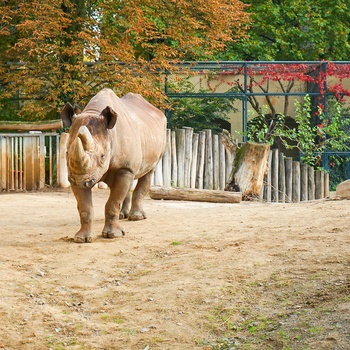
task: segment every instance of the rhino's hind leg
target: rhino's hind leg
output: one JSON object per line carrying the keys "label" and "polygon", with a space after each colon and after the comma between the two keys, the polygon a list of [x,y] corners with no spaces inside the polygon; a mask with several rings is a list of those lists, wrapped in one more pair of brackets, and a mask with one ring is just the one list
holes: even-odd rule
{"label": "rhino's hind leg", "polygon": [[123,204],[121,210],[119,214],[119,219],[127,219],[129,216],[131,201],[131,194],[130,189],[126,197],[123,202]]}
{"label": "rhino's hind leg", "polygon": [[148,173],[139,179],[136,186],[132,196],[132,202],[131,209],[129,215],[129,220],[135,221],[140,220],[146,219],[147,217],[145,212],[143,208],[142,202],[144,198],[150,187],[152,172],[153,174],[153,169],[152,171]]}

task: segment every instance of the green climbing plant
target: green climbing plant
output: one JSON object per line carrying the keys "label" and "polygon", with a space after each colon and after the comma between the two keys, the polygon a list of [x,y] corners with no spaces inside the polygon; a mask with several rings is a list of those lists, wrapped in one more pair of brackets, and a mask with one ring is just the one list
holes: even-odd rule
{"label": "green climbing plant", "polygon": [[349,132],[350,119],[343,109],[342,103],[333,98],[328,101],[327,115],[320,107],[318,110],[318,116],[319,122],[316,126],[312,124],[311,101],[309,96],[305,96],[303,103],[295,100],[295,119],[296,127],[291,128],[286,125],[286,119],[284,115],[279,114],[272,120],[262,114],[249,123],[247,133],[248,139],[257,142],[268,142],[272,145],[278,138],[287,149],[297,148],[299,150],[301,159],[304,163],[318,168],[322,166],[320,161],[322,153],[327,150],[338,151],[343,151],[350,150],[350,130]]}

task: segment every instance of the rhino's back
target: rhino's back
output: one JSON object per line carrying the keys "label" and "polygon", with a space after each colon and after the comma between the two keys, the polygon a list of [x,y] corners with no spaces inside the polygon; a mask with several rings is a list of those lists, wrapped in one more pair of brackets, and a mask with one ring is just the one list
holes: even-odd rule
{"label": "rhino's back", "polygon": [[119,103],[120,98],[110,89],[108,88],[104,88],[94,96],[91,99],[85,107],[82,113],[82,114],[89,115],[93,115],[98,116],[105,107],[108,106],[115,108],[120,102]]}
{"label": "rhino's back", "polygon": [[137,119],[140,119],[146,123],[150,123],[152,121],[158,123],[160,122],[163,126],[165,117],[163,113],[157,108],[151,104],[145,99],[141,95],[132,93],[129,93],[119,99],[124,105],[127,111],[133,113],[137,116]]}
{"label": "rhino's back", "polygon": [[151,104],[140,95],[132,93],[128,94],[116,100],[116,105],[113,106],[118,115],[118,119],[115,128],[117,142],[116,147],[115,156],[119,157],[121,151],[126,157],[128,163],[132,163],[136,176],[142,176],[155,166],[163,153],[166,145],[166,119],[164,114],[158,109]]}

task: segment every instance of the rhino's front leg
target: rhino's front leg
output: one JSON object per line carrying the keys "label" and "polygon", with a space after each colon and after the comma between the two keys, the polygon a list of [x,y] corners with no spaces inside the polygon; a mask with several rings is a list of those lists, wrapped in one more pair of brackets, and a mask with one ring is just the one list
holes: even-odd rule
{"label": "rhino's front leg", "polygon": [[74,194],[77,201],[77,205],[80,217],[81,229],[75,234],[74,241],[78,243],[83,243],[87,242],[90,243],[96,238],[92,230],[93,213],[93,209],[92,196],[91,189],[87,189],[79,188],[73,184],[71,186]]}
{"label": "rhino's front leg", "polygon": [[105,225],[102,232],[103,237],[108,238],[114,238],[125,235],[125,230],[120,224],[119,218],[123,202],[127,196],[130,190],[131,185],[133,180],[133,175],[129,171],[123,170],[118,173],[114,178],[113,182],[109,183],[110,189],[110,195],[105,207]]}

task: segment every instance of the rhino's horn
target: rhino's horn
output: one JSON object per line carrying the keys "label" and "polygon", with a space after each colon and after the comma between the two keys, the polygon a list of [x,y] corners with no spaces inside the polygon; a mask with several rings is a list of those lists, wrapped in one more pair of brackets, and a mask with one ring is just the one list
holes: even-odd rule
{"label": "rhino's horn", "polygon": [[72,145],[72,149],[71,156],[69,160],[69,166],[71,170],[75,173],[79,174],[83,174],[87,172],[91,165],[91,160],[90,156],[86,153],[84,148],[83,143],[80,137],[77,137],[73,143]]}
{"label": "rhino's horn", "polygon": [[95,144],[92,136],[90,132],[86,126],[81,126],[78,131],[78,137],[82,142],[83,147],[85,151],[89,151],[90,152],[94,151],[95,147]]}

